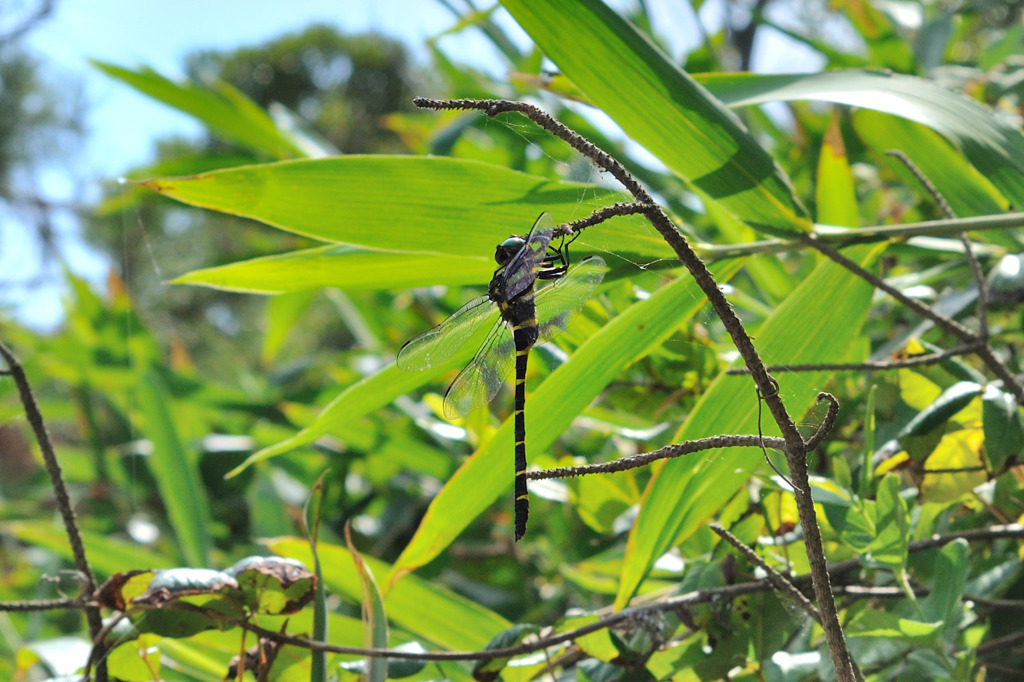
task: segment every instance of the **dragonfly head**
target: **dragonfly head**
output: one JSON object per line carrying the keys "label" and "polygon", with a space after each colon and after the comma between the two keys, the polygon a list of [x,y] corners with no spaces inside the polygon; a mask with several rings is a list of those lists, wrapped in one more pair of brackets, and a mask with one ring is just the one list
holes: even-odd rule
{"label": "dragonfly head", "polygon": [[500,265],[504,266],[525,246],[525,239],[519,236],[513,235],[497,246],[494,257],[496,262]]}

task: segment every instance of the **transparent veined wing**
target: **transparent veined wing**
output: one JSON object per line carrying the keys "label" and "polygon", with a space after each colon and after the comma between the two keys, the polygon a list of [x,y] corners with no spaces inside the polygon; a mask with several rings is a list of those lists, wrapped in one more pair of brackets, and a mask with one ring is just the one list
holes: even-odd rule
{"label": "transparent veined wing", "polygon": [[467,414],[476,408],[489,403],[499,390],[514,366],[515,350],[514,340],[504,321],[499,319],[492,327],[486,339],[477,352],[473,359],[457,376],[445,393],[443,409],[446,418],[453,419]]}
{"label": "transparent veined wing", "polygon": [[501,289],[506,301],[510,300],[527,289],[536,279],[538,271],[547,253],[547,248],[550,242],[554,226],[553,220],[549,212],[544,212],[538,217],[525,240],[523,248],[518,251],[504,268],[502,273],[503,283]]}
{"label": "transparent veined wing", "polygon": [[497,315],[497,310],[487,296],[480,296],[468,302],[440,324],[408,341],[399,351],[396,362],[399,368],[406,371],[417,371],[440,366],[452,358],[478,331],[488,316]]}
{"label": "transparent veined wing", "polygon": [[564,276],[556,280],[555,283],[538,291],[535,298],[540,341],[549,341],[568,326],[585,303],[591,298],[607,271],[607,266],[604,260],[598,256],[589,256],[572,265]]}

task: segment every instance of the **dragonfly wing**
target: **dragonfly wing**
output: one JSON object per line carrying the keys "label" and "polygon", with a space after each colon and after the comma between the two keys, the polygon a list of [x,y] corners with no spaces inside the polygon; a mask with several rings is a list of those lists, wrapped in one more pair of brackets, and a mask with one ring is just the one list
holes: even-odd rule
{"label": "dragonfly wing", "polygon": [[527,289],[535,280],[539,269],[546,255],[554,227],[553,220],[549,212],[544,212],[538,217],[525,241],[524,245],[509,262],[504,269],[504,283],[503,290],[506,300],[510,300]]}
{"label": "dragonfly wing", "polygon": [[440,366],[452,358],[478,330],[485,318],[497,312],[487,296],[480,296],[468,302],[448,318],[440,324],[408,341],[400,350],[396,361],[399,368],[408,371],[418,371]]}
{"label": "dragonfly wing", "polygon": [[486,339],[472,360],[458,375],[449,387],[445,395],[443,404],[445,417],[451,419],[466,415],[474,409],[486,404],[492,400],[511,371],[514,364],[514,342],[511,334],[502,320],[498,320],[491,329]]}
{"label": "dragonfly wing", "polygon": [[549,341],[568,326],[585,303],[593,294],[607,271],[607,266],[604,260],[598,256],[589,256],[570,267],[566,274],[551,285],[540,290],[536,296],[536,310],[539,329],[539,337],[541,341]]}

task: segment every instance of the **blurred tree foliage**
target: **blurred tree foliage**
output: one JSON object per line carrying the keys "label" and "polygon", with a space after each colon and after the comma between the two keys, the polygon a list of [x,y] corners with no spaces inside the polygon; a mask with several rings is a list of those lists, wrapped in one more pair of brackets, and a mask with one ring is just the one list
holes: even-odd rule
{"label": "blurred tree foliage", "polygon": [[[111,187],[103,207],[86,226],[86,237],[109,256],[149,324],[163,327],[185,357],[204,371],[237,378],[236,373],[259,363],[264,299],[205,289],[166,287],[165,280],[189,270],[277,252],[313,242],[271,230],[256,230],[244,219],[195,210],[131,188]],[[312,26],[304,31],[274,39],[262,45],[225,52],[202,51],[186,58],[186,72],[198,83],[227,82],[275,115],[284,127],[295,127],[309,135],[321,154],[408,152],[400,137],[384,123],[387,115],[410,110],[414,84],[428,78],[411,63],[406,48],[396,41],[374,34],[346,36],[329,26]],[[257,154],[209,134],[198,140],[169,139],[158,142],[153,165],[129,172],[131,178],[192,173],[268,160]],[[335,323],[336,315],[313,313],[302,333],[291,338],[286,356],[308,360],[309,354],[347,347],[352,337]],[[323,313],[329,303],[321,299],[311,304]],[[232,360],[241,351],[249,361],[240,365]]]}
{"label": "blurred tree foliage", "polygon": [[[39,262],[33,267],[18,267],[17,271],[24,275],[37,269],[39,275],[30,275],[28,280],[15,280],[10,271],[0,274],[0,284],[8,301],[15,298],[19,290],[39,286],[45,278],[59,271],[63,243],[56,222],[61,215],[78,210],[69,201],[81,184],[72,170],[73,154],[83,130],[83,106],[77,86],[67,78],[45,70],[40,59],[24,48],[23,39],[53,11],[54,3],[49,0],[34,2],[17,2],[0,6],[0,218],[0,240],[18,240],[25,253],[34,244]],[[72,188],[70,193],[56,198],[40,178],[47,171],[54,171]]]}
{"label": "blurred tree foliage", "polygon": [[277,104],[299,114],[303,121],[325,138],[342,154],[408,152],[393,130],[382,124],[384,117],[395,112],[410,110],[414,83],[423,79],[424,74],[416,74],[403,44],[378,34],[344,35],[332,27],[321,25],[311,27],[297,34],[283,36],[260,46],[239,49],[229,53],[201,51],[186,58],[186,72],[199,82],[212,76],[231,83],[263,108],[271,109]]}

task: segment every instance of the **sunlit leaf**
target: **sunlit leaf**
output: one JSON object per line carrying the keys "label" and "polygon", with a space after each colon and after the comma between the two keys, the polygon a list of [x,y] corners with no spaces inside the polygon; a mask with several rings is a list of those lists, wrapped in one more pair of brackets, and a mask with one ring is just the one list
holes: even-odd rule
{"label": "sunlit leaf", "polygon": [[945,502],[955,500],[971,492],[974,488],[987,480],[988,476],[984,468],[981,454],[984,440],[983,430],[979,428],[969,428],[946,433],[924,463],[924,479],[920,486],[922,499],[932,502]]}
{"label": "sunlit leaf", "polygon": [[825,101],[879,111],[917,122],[937,132],[956,146],[979,172],[1016,205],[1024,205],[1024,135],[1011,123],[975,101],[928,80],[881,71],[838,70],[811,74],[707,74],[699,80],[717,97],[733,107],[793,100]]}
{"label": "sunlit leaf", "polygon": [[[557,223],[587,216],[589,210],[627,198],[621,191],[527,175],[494,165],[458,159],[434,157],[352,155],[325,159],[292,161],[234,168],[188,177],[153,179],[142,184],[150,189],[188,204],[255,219],[286,231],[325,241],[393,253],[457,256],[480,261],[485,272],[493,269],[493,248],[511,233],[525,233],[543,210],[551,212]],[[612,252],[634,264],[672,256],[671,250],[640,217],[616,219],[613,230],[603,227],[590,231],[573,245],[575,254]]]}
{"label": "sunlit leaf", "polygon": [[543,51],[589,100],[616,121],[631,138],[644,146],[674,172],[723,205],[739,219],[762,231],[778,235],[791,235],[809,229],[806,211],[795,196],[784,172],[729,111],[630,24],[599,0],[556,0],[538,4],[520,0],[503,0],[503,4]]}
{"label": "sunlit leaf", "polygon": [[[386,592],[384,602],[391,622],[444,649],[455,650],[479,650],[494,636],[512,625],[508,621],[487,608],[430,581],[410,575]],[[350,554],[345,548],[320,542],[318,551],[325,582],[330,591],[342,596],[354,605],[361,602],[361,584]],[[307,563],[312,561],[308,542],[298,538],[278,538],[268,541],[268,546],[276,553]],[[369,557],[363,558],[376,575],[387,575],[392,568],[386,563]]]}

